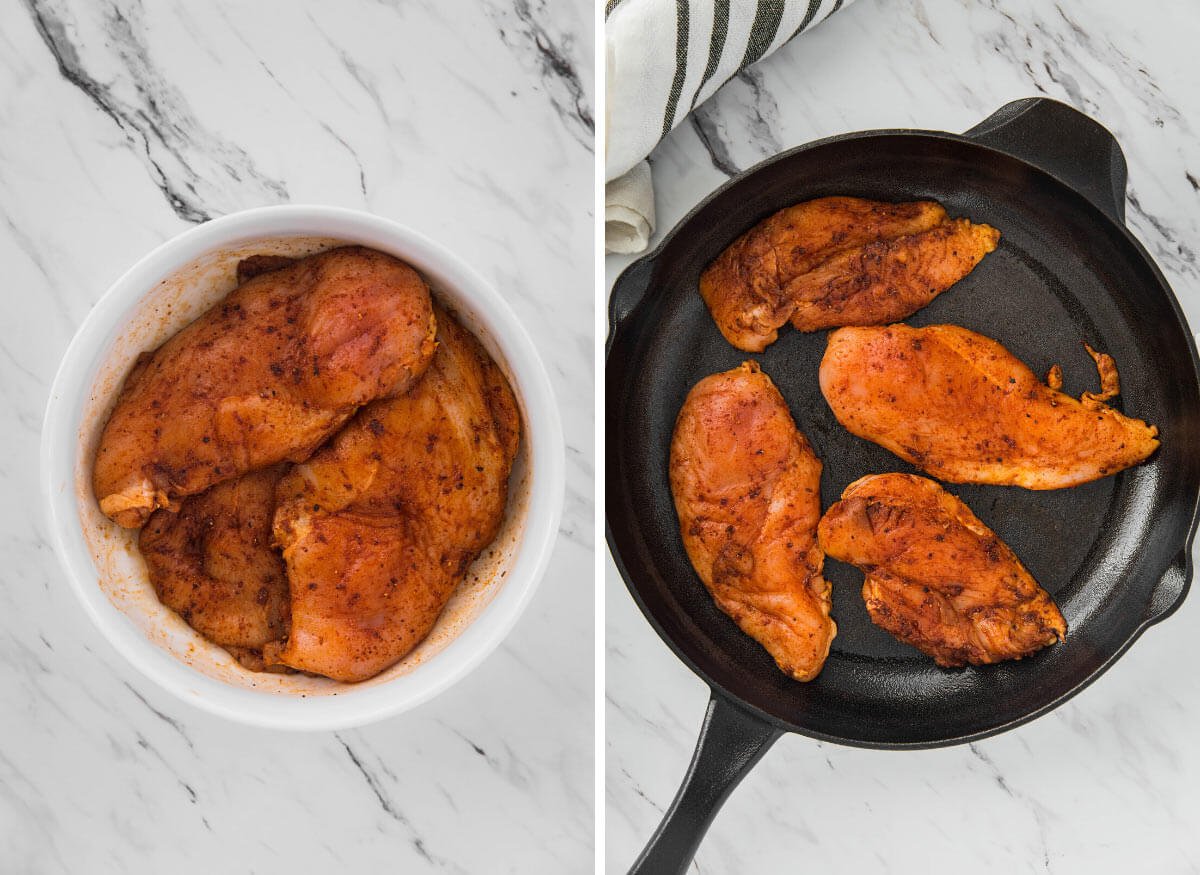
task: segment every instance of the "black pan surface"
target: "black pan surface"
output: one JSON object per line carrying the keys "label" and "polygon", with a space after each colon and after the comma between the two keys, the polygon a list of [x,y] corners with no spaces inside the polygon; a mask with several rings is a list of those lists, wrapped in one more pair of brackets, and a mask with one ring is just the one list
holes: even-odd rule
{"label": "black pan surface", "polygon": [[[629,267],[613,288],[606,378],[607,516],[609,545],[631,592],[664,641],[722,697],[780,728],[843,744],[893,748],[927,747],[963,742],[1007,729],[1054,707],[1095,678],[1148,626],[1174,611],[1186,594],[1200,477],[1200,390],[1195,347],[1178,305],[1160,271],[1123,225],[1125,162],[1111,134],[1074,110],[1049,100],[1012,104],[967,135],[912,131],[868,132],[823,141],[785,153],[735,179],[698,207],[653,254]],[[668,482],[667,464],[674,419],[688,391],[700,378],[754,357],[775,381],[823,463],[822,504],[827,508],[850,482],[868,473],[916,470],[880,447],[852,436],[837,423],[819,391],[817,374],[827,335],[782,329],[780,339],[761,354],[742,353],[722,339],[697,291],[699,274],[737,235],[786,205],[829,194],[885,200],[937,199],[951,214],[998,227],[1002,241],[973,273],[908,320],[912,325],[955,323],[995,338],[1040,374],[1058,362],[1071,395],[1098,388],[1097,376],[1082,342],[1115,356],[1122,380],[1118,409],[1159,426],[1163,446],[1146,464],[1080,488],[1041,492],[1005,487],[946,485],[1005,540],[1059,605],[1070,627],[1065,641],[1023,661],[948,672],[870,623],[860,596],[861,572],[827,559],[838,633],[823,672],[809,684],[796,683],[778,671],[768,654],[717,608],[685,556]]]}

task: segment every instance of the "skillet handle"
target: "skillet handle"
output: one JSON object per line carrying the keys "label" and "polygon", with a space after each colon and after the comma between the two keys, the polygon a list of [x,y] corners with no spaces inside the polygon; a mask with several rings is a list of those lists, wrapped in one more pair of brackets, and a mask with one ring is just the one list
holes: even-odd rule
{"label": "skillet handle", "polygon": [[780,736],[782,730],[713,692],[689,769],[675,798],[655,833],[630,871],[630,875],[683,875],[687,870],[706,831],[726,798]]}
{"label": "skillet handle", "polygon": [[1023,99],[1006,104],[982,122],[966,132],[964,136],[981,144],[1013,155],[1047,172],[1084,196],[1103,212],[1123,225],[1125,221],[1125,201],[1127,167],[1124,155],[1115,137],[1098,122],[1064,103],[1040,97]]}

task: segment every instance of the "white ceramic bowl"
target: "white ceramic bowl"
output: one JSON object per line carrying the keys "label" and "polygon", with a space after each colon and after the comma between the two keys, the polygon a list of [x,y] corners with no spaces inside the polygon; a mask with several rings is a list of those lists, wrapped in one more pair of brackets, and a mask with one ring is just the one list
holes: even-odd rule
{"label": "white ceramic bowl", "polygon": [[[273,728],[330,729],[364,724],[417,706],[463,677],[499,644],[527,605],[546,566],[556,536],[564,494],[564,447],[559,416],[549,379],[531,340],[501,295],[453,254],[417,233],[391,221],[365,213],[323,206],[278,206],[245,211],[197,226],[155,249],[115,282],[90,312],[69,347],[51,389],[42,434],[41,463],[51,542],[80,601],[100,631],[138,670],[185,701],[232,720]],[[233,288],[236,261],[253,253],[300,255],[351,242],[390,253],[414,266],[481,341],[503,369],[517,394],[524,434],[513,474],[505,522],[495,543],[477,561],[427,639],[400,663],[370,681],[349,685],[322,678],[249,672],[159,603],[136,548],[136,534],[116,527],[100,513],[90,486],[94,449],[120,385],[139,352],[156,347]]]}

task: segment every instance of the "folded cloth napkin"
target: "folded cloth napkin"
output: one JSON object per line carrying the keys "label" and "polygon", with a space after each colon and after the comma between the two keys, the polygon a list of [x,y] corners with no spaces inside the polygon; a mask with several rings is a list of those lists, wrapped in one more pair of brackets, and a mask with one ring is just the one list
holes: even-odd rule
{"label": "folded cloth napkin", "polygon": [[649,162],[643,160],[626,173],[616,179],[606,183],[605,200],[605,238],[606,252],[623,254],[638,253],[646,249],[655,224],[654,201]]}
{"label": "folded cloth napkin", "polygon": [[639,252],[645,250],[654,227],[653,192],[649,166],[644,161],[656,144],[693,110],[741,70],[753,64],[847,4],[850,0],[608,0],[606,7],[606,247],[609,252]]}

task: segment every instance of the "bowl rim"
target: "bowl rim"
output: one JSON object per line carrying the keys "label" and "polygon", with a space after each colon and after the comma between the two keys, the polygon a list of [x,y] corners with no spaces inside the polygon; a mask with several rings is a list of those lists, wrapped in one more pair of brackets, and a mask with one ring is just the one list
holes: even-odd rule
{"label": "bowl rim", "polygon": [[[507,301],[480,274],[439,243],[392,219],[343,207],[289,204],[239,211],[190,228],[160,244],[114,281],[84,317],[62,358],[51,387],[43,420],[40,449],[42,499],[50,545],[87,615],[112,646],[143,675],[177,697],[208,712],[241,723],[272,729],[331,730],[364,725],[412,709],[458,682],[481,663],[507,636],[529,603],[547,567],[557,537],[565,496],[565,446],[557,401],[547,372],[532,340]],[[318,696],[289,696],[242,688],[211,677],[179,660],[146,636],[102,591],[80,524],[74,482],[81,413],[98,368],[109,352],[118,325],[160,280],[214,248],[267,237],[326,237],[381,249],[405,260],[421,271],[434,268],[448,286],[482,316],[491,341],[501,350],[524,407],[530,476],[528,503],[521,539],[505,580],[488,604],[439,652],[408,673],[381,683]]]}

